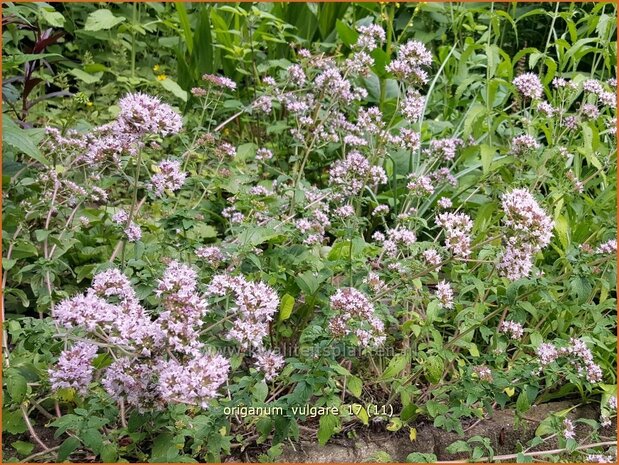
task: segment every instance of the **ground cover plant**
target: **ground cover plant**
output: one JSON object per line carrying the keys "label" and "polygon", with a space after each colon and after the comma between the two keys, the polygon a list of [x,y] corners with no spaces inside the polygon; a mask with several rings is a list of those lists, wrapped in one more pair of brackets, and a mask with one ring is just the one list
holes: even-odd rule
{"label": "ground cover plant", "polygon": [[[597,406],[598,418],[574,418],[573,407],[550,416],[504,460],[615,461],[616,441],[616,5],[612,4],[418,4],[171,4],[6,4],[3,9],[3,451],[6,461],[198,462],[276,460],[287,444],[304,437],[320,444],[377,430],[414,439],[424,423],[463,435],[448,451],[474,461],[492,461],[496,451],[490,437],[465,438],[469,427],[503,409],[515,409],[517,427],[533,406],[561,399]],[[410,453],[409,462],[436,461],[435,454]],[[379,452],[367,460],[391,461]]]}

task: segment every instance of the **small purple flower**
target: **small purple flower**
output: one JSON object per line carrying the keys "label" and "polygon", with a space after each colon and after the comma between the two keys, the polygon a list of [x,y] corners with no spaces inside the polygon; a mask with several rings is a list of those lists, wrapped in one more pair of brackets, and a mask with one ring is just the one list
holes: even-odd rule
{"label": "small purple flower", "polygon": [[276,378],[284,364],[285,364],[284,357],[274,351],[264,350],[255,354],[256,362],[256,367],[259,371],[264,372],[265,380],[270,381]]}
{"label": "small purple flower", "polygon": [[539,78],[536,74],[528,72],[514,78],[513,83],[521,94],[525,97],[532,99],[540,99],[543,94],[543,87],[541,82]]}
{"label": "small purple flower", "polygon": [[54,367],[48,370],[50,382],[54,391],[65,388],[72,388],[82,395],[87,394],[89,385],[92,380],[94,368],[91,361],[96,357],[97,349],[96,345],[84,342],[78,342],[71,348],[62,352],[58,361]]}

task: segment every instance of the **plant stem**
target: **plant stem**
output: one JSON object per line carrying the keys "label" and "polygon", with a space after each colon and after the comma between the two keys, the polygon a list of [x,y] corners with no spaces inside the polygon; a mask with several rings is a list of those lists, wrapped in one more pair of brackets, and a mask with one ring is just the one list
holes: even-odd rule
{"label": "plant stem", "polygon": [[23,418],[26,424],[30,434],[35,442],[42,448],[43,448],[45,452],[49,451],[50,449],[39,437],[36,433],[29,419],[27,409],[23,403],[21,406],[21,410]]}
{"label": "plant stem", "polygon": [[[138,150],[137,163],[133,189],[133,197],[130,211],[125,228],[129,228],[132,222],[134,215],[136,211],[137,201],[137,195],[139,178],[141,165],[142,155],[142,150]],[[124,270],[125,264],[125,247],[126,241],[123,240],[122,244],[121,255],[121,265]]]}
{"label": "plant stem", "polygon": [[[483,457],[475,461],[477,462],[482,462],[502,460],[508,460],[517,458],[519,454],[508,454],[506,455],[501,455],[490,457]],[[581,450],[598,447],[609,446],[613,446],[617,444],[617,441],[604,441],[606,442],[601,442],[583,445],[574,448],[573,450]],[[539,451],[523,454],[527,456],[531,457],[536,456],[542,456],[546,455],[557,454],[568,451],[567,447],[566,448],[556,449],[543,451]],[[439,461],[435,463],[468,463],[468,460],[455,460],[453,461]]]}

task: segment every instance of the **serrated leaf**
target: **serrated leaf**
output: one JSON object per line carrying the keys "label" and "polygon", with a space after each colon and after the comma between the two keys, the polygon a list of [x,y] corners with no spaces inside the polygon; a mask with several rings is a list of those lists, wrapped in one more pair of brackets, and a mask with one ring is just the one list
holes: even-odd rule
{"label": "serrated leaf", "polygon": [[31,442],[20,441],[16,441],[10,444],[12,445],[12,446],[19,454],[24,455],[29,455],[32,451],[34,448],[34,444],[30,443]]}
{"label": "serrated leaf", "polygon": [[115,444],[104,444],[101,448],[100,455],[102,463],[115,463],[118,457],[117,448]]}
{"label": "serrated leaf", "polygon": [[424,364],[424,372],[426,377],[430,383],[435,384],[439,382],[443,374],[444,366],[444,362],[439,356],[433,356],[428,358]]}
{"label": "serrated leaf", "polygon": [[319,423],[319,427],[317,435],[318,439],[320,445],[325,445],[335,432],[336,427],[339,425],[339,418],[331,414],[327,414],[320,417]]}
{"label": "serrated leaf", "polygon": [[87,18],[85,23],[84,30],[89,31],[93,31],[108,30],[127,20],[123,17],[118,17],[113,14],[110,10],[106,9],[99,9],[90,14]]}
{"label": "serrated leaf", "polygon": [[65,19],[62,14],[52,9],[42,8],[41,13],[42,18],[51,26],[60,28],[64,26]]}
{"label": "serrated leaf", "polygon": [[69,456],[73,452],[80,446],[80,442],[77,438],[73,437],[69,437],[63,442],[58,450],[58,454],[57,459],[58,462],[64,462]]}

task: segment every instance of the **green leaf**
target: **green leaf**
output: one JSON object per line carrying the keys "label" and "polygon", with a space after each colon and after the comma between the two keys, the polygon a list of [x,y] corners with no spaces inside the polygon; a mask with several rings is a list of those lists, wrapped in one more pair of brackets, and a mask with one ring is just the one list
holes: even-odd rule
{"label": "green leaf", "polygon": [[367,426],[369,423],[369,416],[366,410],[362,405],[356,403],[351,405],[351,409],[355,416],[360,419],[363,424]]}
{"label": "green leaf", "polygon": [[347,381],[347,387],[351,394],[356,397],[360,398],[362,394],[362,390],[363,384],[361,379],[355,376],[351,376]]}
{"label": "green leaf", "polygon": [[528,411],[531,406],[527,393],[524,389],[519,395],[516,404],[516,408],[519,413],[523,413],[527,411]]}
{"label": "green leaf", "polygon": [[4,115],[2,119],[2,141],[15,149],[20,153],[27,155],[33,159],[46,166],[50,166],[50,162],[44,157],[35,144],[27,131],[21,128],[8,116]]}
{"label": "green leaf", "polygon": [[62,54],[54,53],[41,53],[39,54],[24,54],[4,56],[2,58],[3,65],[12,66],[20,65],[27,62],[41,59],[52,58],[50,57],[59,58],[63,58]]}
{"label": "green leaf", "polygon": [[237,149],[235,158],[239,160],[244,161],[248,160],[254,157],[256,153],[257,148],[256,144],[251,143],[247,143],[239,146]]}
{"label": "green leaf", "polygon": [[117,448],[115,444],[106,444],[102,446],[100,453],[101,461],[104,463],[113,463],[117,462],[118,453],[117,452]]}
{"label": "green leaf", "polygon": [[320,417],[319,423],[319,427],[317,435],[318,439],[320,445],[325,445],[335,432],[335,428],[339,426],[339,418],[331,414],[327,414]]}
{"label": "green leaf", "polygon": [[290,318],[294,305],[295,301],[294,297],[288,294],[284,294],[281,299],[280,306],[279,317],[279,321],[284,321]]}
{"label": "green leaf", "polygon": [[562,245],[564,250],[566,250],[569,244],[569,226],[568,221],[563,215],[559,215],[555,220],[554,228],[560,241]]}
{"label": "green leaf", "polygon": [[439,382],[443,374],[444,367],[444,363],[441,357],[437,356],[433,356],[428,358],[424,364],[424,372],[426,377],[430,383],[435,384]]}
{"label": "green leaf", "polygon": [[276,237],[280,236],[280,233],[272,228],[264,227],[257,227],[244,230],[238,237],[240,243],[245,246],[251,245],[251,246],[255,247]]}
{"label": "green leaf", "polygon": [[51,26],[60,28],[64,26],[65,18],[61,13],[57,12],[53,9],[45,8],[41,8],[41,14],[42,18]]}
{"label": "green leaf", "polygon": [[408,463],[432,463],[437,462],[438,458],[435,454],[414,452],[407,456],[406,461]]}
{"label": "green leaf", "polygon": [[390,379],[394,378],[407,366],[408,362],[408,356],[405,354],[396,354],[390,361],[387,367],[380,378],[385,379]]}
{"label": "green leaf", "polygon": [[104,73],[100,72],[94,74],[90,74],[86,72],[79,69],[73,69],[68,72],[78,79],[88,84],[93,84],[99,81]]}
{"label": "green leaf", "polygon": [[88,428],[80,433],[80,437],[86,446],[92,450],[95,454],[99,454],[101,449],[103,445],[103,437],[101,433],[96,429],[92,428]]}
{"label": "green leaf", "polygon": [[195,66],[199,74],[208,73],[212,73],[214,70],[214,53],[213,49],[211,28],[209,7],[207,6],[200,11],[197,27],[195,29],[195,34],[193,38],[194,42],[195,58]]}
{"label": "green leaf", "polygon": [[80,444],[80,442],[77,438],[73,437],[69,437],[62,443],[58,451],[57,462],[64,462],[68,458],[70,454],[78,448]]}
{"label": "green leaf", "polygon": [[23,455],[27,455],[31,454],[33,449],[34,449],[34,444],[30,443],[31,442],[20,441],[16,441],[11,444],[14,449],[20,454]]}
{"label": "green leaf", "polygon": [[185,44],[190,54],[194,53],[193,52],[193,36],[191,27],[189,23],[189,20],[185,5],[183,2],[175,2],[176,9],[179,17],[185,40]]}
{"label": "green leaf", "polygon": [[263,402],[266,400],[268,393],[268,387],[265,381],[261,381],[261,382],[255,384],[252,389],[252,393],[255,399],[259,401],[259,402]]}
{"label": "green leaf", "polygon": [[186,102],[188,98],[187,92],[180,87],[176,81],[167,78],[160,81],[158,81],[161,85],[165,89],[170,92],[175,96]]}
{"label": "green leaf", "polygon": [[12,399],[16,404],[20,404],[25,398],[27,393],[27,382],[25,378],[21,375],[17,373],[12,369],[11,372],[6,374],[6,378],[7,388],[8,392]]}
{"label": "green leaf", "polygon": [[258,420],[256,424],[256,430],[260,435],[260,439],[256,442],[260,443],[264,441],[268,436],[272,430],[273,422],[270,417],[263,417]]}
{"label": "green leaf", "polygon": [[336,30],[340,38],[344,44],[350,47],[352,45],[357,41],[359,34],[354,30],[340,20],[338,19],[336,22]]}
{"label": "green leaf", "polygon": [[483,174],[490,172],[490,168],[496,152],[496,150],[490,146],[486,144],[481,144],[480,148],[480,152],[482,164]]}
{"label": "green leaf", "polygon": [[2,414],[2,425],[3,431],[12,434],[19,434],[23,433],[27,431],[27,426],[23,418],[21,410],[10,411],[7,409],[3,409]]}
{"label": "green leaf", "polygon": [[295,278],[295,281],[299,287],[307,296],[311,296],[318,290],[319,284],[317,279],[311,271],[307,271]]}
{"label": "green leaf", "polygon": [[451,444],[446,448],[447,452],[451,454],[461,453],[470,451],[470,447],[467,442],[466,442],[462,440],[458,440]]}
{"label": "green leaf", "polygon": [[84,30],[89,31],[93,31],[108,30],[127,20],[123,17],[118,17],[113,14],[110,10],[106,9],[99,9],[90,14],[87,18],[85,23]]}

